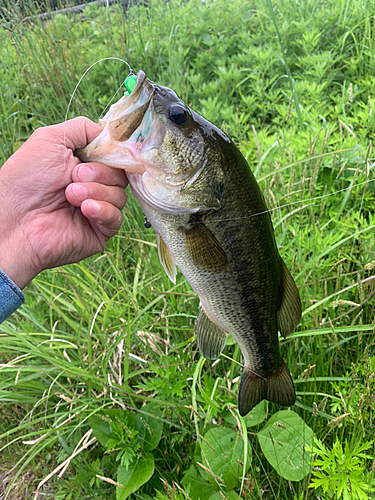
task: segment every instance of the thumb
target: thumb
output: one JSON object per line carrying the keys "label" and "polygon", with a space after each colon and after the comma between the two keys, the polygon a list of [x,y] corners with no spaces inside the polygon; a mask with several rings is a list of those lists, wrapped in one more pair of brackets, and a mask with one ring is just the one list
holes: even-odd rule
{"label": "thumb", "polygon": [[95,139],[99,135],[102,130],[102,127],[85,117],[78,117],[50,127],[59,137],[59,139],[65,146],[73,151],[84,147]]}

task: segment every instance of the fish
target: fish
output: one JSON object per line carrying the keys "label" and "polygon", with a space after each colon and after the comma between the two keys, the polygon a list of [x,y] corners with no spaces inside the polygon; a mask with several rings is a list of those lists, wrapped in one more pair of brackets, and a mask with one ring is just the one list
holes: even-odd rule
{"label": "fish", "polygon": [[155,230],[160,261],[172,283],[176,282],[177,266],[200,299],[196,328],[196,337],[200,352],[204,358],[212,360],[219,358],[229,333],[240,348],[244,361],[244,366],[238,393],[238,409],[241,416],[245,416],[264,399],[284,407],[292,406],[296,399],[292,378],[280,352],[278,331],[284,338],[294,330],[300,321],[302,309],[298,290],[289,270],[279,254],[270,215],[260,188],[247,162],[235,144],[218,128],[185,104],[172,89],[154,83],[140,70],[137,74],[135,86],[129,96],[125,96],[112,106],[101,122],[104,131],[86,147],[76,152],[81,161],[94,161],[125,170],[132,190],[149,222]]}

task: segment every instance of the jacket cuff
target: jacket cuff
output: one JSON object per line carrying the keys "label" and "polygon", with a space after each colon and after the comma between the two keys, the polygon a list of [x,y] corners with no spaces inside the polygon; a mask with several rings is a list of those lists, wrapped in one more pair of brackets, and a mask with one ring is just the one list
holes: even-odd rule
{"label": "jacket cuff", "polygon": [[25,297],[23,293],[15,283],[0,269],[0,324],[6,319],[19,307],[24,303]]}

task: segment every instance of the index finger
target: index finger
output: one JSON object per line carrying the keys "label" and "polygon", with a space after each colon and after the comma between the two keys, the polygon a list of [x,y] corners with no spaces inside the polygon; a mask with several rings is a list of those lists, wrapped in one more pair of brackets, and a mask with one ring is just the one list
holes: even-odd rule
{"label": "index finger", "polygon": [[91,162],[89,163],[80,163],[72,170],[72,178],[73,182],[95,182],[109,186],[119,186],[123,188],[126,188],[128,184],[128,180],[124,170],[113,168],[97,162]]}

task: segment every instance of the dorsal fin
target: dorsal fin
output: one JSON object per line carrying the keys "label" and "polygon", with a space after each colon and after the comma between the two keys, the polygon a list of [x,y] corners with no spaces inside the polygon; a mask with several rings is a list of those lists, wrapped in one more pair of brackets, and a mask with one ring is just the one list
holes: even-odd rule
{"label": "dorsal fin", "polygon": [[167,246],[161,236],[156,232],[157,240],[157,244],[159,259],[164,268],[167,275],[174,284],[176,283],[176,266],[173,258]]}
{"label": "dorsal fin", "polygon": [[198,315],[196,332],[198,345],[201,355],[207,359],[217,359],[225,346],[226,340],[226,332],[217,325],[212,320],[206,313],[202,307],[200,306]]}
{"label": "dorsal fin", "polygon": [[302,308],[299,293],[292,276],[291,275],[283,260],[281,258],[283,285],[283,294],[280,308],[277,313],[278,328],[281,334],[284,338],[296,328],[301,318]]}

